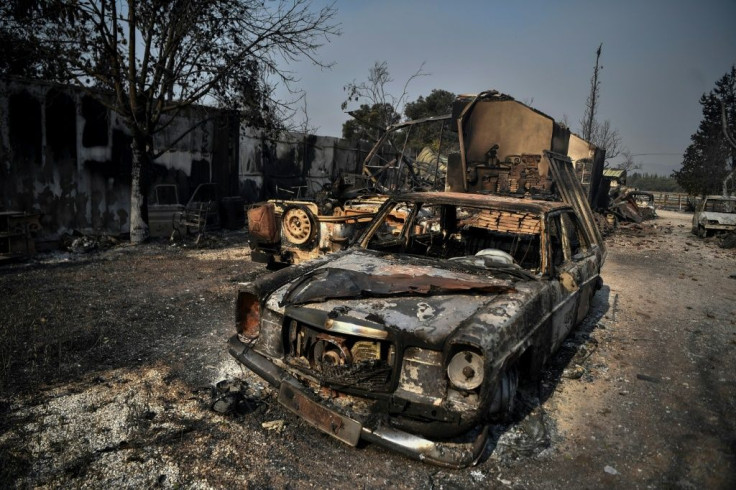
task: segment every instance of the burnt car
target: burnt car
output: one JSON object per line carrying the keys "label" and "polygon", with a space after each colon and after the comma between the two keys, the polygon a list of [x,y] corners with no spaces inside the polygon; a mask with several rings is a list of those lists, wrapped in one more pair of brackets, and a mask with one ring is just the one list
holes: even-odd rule
{"label": "burnt car", "polygon": [[702,238],[718,232],[731,232],[736,231],[736,196],[730,196],[708,195],[697,206],[693,217],[692,226],[692,232]]}
{"label": "burnt car", "polygon": [[656,208],[654,194],[649,192],[634,190],[629,193],[630,198],[634,201],[639,213],[644,221],[657,218]]}
{"label": "burnt car", "polygon": [[597,286],[604,252],[569,205],[559,202],[448,192],[400,193],[386,201],[368,227],[348,249],[266,275],[241,287],[236,304],[236,333],[229,341],[229,351],[237,360],[279,389],[279,402],[317,428],[353,446],[361,439],[388,447],[417,459],[450,467],[465,467],[476,463],[485,446],[489,423],[507,413],[513,403],[519,376],[538,374],[548,358],[556,351],[573,327],[585,317]]}

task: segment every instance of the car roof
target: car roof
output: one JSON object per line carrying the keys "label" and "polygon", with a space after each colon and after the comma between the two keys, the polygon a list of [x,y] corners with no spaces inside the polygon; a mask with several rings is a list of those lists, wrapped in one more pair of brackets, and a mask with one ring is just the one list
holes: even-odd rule
{"label": "car roof", "polygon": [[559,209],[571,209],[569,205],[562,202],[539,200],[520,197],[452,192],[416,192],[400,194],[391,197],[397,201],[403,200],[435,204],[456,205],[472,207],[490,207],[504,211],[529,213],[542,215],[551,211]]}
{"label": "car roof", "polygon": [[732,196],[714,195],[709,195],[705,197],[707,198],[706,199],[711,199],[730,200],[736,200],[736,196]]}

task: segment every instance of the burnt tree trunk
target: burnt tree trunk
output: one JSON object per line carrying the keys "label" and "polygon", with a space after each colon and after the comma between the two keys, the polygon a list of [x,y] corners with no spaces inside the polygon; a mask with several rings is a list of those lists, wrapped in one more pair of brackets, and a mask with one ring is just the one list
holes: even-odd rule
{"label": "burnt tree trunk", "polygon": [[148,139],[142,135],[134,135],[131,145],[132,149],[132,166],[130,212],[130,241],[134,244],[139,244],[144,242],[149,238],[148,215],[148,202],[150,159]]}

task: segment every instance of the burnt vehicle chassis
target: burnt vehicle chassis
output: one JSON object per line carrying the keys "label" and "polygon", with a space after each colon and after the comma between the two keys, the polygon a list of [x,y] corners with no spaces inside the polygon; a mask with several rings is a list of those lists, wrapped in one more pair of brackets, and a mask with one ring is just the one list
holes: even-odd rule
{"label": "burnt vehicle chassis", "polygon": [[364,227],[368,225],[385,198],[378,196],[368,195],[340,201],[334,200],[329,201],[327,206],[322,202],[298,200],[273,200],[253,205],[247,211],[249,230],[249,243],[252,261],[268,264],[273,267],[303,262],[327,253],[341,250],[347,247],[350,239],[360,233]]}
{"label": "burnt vehicle chassis", "polygon": [[568,204],[517,198],[451,193],[415,193],[390,198],[352,248],[265,276],[240,291],[236,307],[237,334],[229,340],[230,354],[279,389],[279,402],[317,428],[353,446],[361,439],[391,448],[417,459],[453,468],[473,465],[484,451],[490,421],[505,413],[512,404],[520,373],[537,374],[571,329],[587,315],[591,298],[600,282],[599,273],[604,251]]}

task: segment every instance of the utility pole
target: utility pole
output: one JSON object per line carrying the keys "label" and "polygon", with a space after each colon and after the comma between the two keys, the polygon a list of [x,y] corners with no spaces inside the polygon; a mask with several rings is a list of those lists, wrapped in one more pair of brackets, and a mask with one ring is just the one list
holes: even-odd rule
{"label": "utility pole", "polygon": [[602,42],[596,52],[596,61],[593,75],[591,79],[591,86],[590,93],[586,102],[586,107],[582,122],[582,135],[584,140],[591,141],[595,124],[595,119],[597,108],[597,103],[599,86],[599,82],[598,78],[601,67],[599,65],[599,61],[602,50]]}

